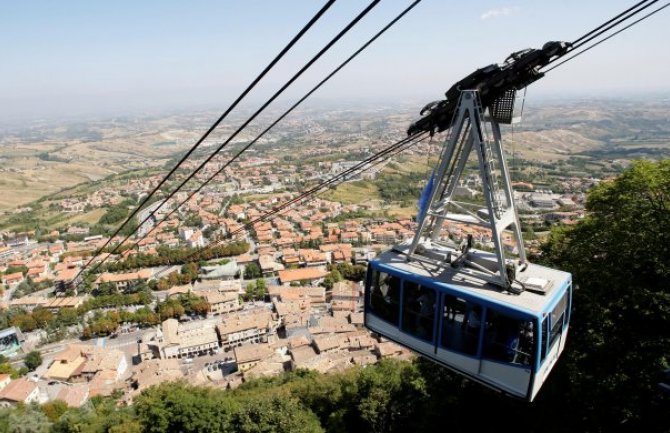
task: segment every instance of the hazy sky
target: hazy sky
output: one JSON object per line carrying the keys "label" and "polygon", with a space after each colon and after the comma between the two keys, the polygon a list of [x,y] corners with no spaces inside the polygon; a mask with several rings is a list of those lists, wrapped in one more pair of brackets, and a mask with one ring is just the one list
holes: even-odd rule
{"label": "hazy sky", "polygon": [[[7,1],[0,8],[0,115],[6,119],[89,113],[122,113],[126,111],[184,108],[199,106],[224,109],[326,1],[290,0],[90,1]],[[439,99],[453,82],[479,67],[504,60],[510,52],[529,47],[538,47],[548,40],[572,40],[633,4],[634,0],[480,1],[423,0],[411,13],[317,93],[319,98],[340,101],[385,99],[391,101]],[[670,7],[553,72],[529,88],[529,97],[633,94],[670,91],[670,51]],[[252,101],[267,97],[366,5],[367,1],[339,0],[252,95]],[[313,68],[293,91],[286,94],[284,104],[303,93],[409,4],[409,0],[385,0]]]}

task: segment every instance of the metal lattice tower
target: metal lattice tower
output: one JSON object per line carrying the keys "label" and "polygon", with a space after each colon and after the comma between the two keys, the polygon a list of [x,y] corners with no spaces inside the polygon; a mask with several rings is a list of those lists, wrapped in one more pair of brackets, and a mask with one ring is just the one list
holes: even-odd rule
{"label": "metal lattice tower", "polygon": [[[516,272],[526,267],[526,257],[519,222],[514,203],[509,172],[506,164],[498,121],[505,121],[488,115],[481,104],[478,91],[466,90],[461,92],[460,98],[440,160],[433,176],[433,188],[413,240],[406,253],[409,260],[421,260],[471,275],[515,292],[522,291],[521,285],[516,282]],[[472,249],[472,237],[458,245],[444,238],[442,231],[445,221],[487,228],[491,231],[495,260],[483,260],[484,254]],[[477,209],[480,205],[454,200],[454,193],[464,172],[469,156],[474,151],[477,155],[479,170],[486,209]],[[505,230],[512,231],[518,250],[518,260],[506,258],[502,235]]]}

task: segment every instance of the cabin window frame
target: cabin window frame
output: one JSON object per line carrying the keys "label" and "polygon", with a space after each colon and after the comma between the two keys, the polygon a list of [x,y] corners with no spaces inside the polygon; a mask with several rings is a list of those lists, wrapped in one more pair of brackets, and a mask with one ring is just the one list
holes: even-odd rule
{"label": "cabin window frame", "polygon": [[[551,307],[545,314],[542,320],[541,335],[541,339],[540,364],[543,363],[547,355],[553,348],[567,328],[569,324],[572,300],[572,282],[569,282],[563,295],[557,298],[556,302]],[[555,314],[556,309],[562,305],[565,306],[561,314]]]}
{"label": "cabin window frame", "polygon": [[[417,339],[434,344],[437,338],[436,325],[438,321],[437,314],[439,310],[440,300],[440,290],[428,286],[413,280],[402,278],[402,284],[400,310],[400,324],[399,329],[402,333]],[[421,311],[414,311],[408,308],[408,302],[406,302],[406,286],[409,284],[414,285],[418,293],[422,294],[416,299],[420,299],[423,295],[420,291],[425,290],[432,292],[432,317],[430,320],[430,326],[424,327],[424,329],[428,329],[429,338],[423,337],[412,331],[405,323],[406,315],[406,311],[409,311],[411,315],[418,319],[422,316]],[[423,302],[430,301],[426,299]]]}
{"label": "cabin window frame", "polygon": [[[482,337],[480,343],[481,347],[480,356],[482,360],[490,361],[523,368],[533,368],[536,358],[538,334],[537,329],[537,321],[535,317],[521,314],[511,314],[507,311],[487,305],[484,325],[482,329]],[[493,317],[502,318],[497,327],[492,324]],[[526,328],[525,335],[523,326],[530,325],[530,330]],[[497,341],[490,340],[492,334]],[[498,339],[501,330],[502,340]],[[523,345],[529,352],[522,350]],[[507,329],[503,329],[502,324],[506,325]],[[514,361],[517,359],[523,359],[523,361]],[[516,358],[520,356],[525,356],[525,358]]]}
{"label": "cabin window frame", "polygon": [[[441,349],[446,350],[466,356],[474,358],[479,358],[481,349],[482,325],[486,318],[486,306],[456,292],[443,290],[437,290],[441,295],[439,320],[437,324],[439,332],[437,338],[437,346]],[[458,344],[451,343],[450,340],[445,340],[445,328],[448,315],[445,311],[447,296],[452,296],[457,300],[463,302],[462,320],[458,323],[455,319],[452,323],[457,324],[462,328],[467,326],[466,316],[469,309],[468,304],[471,305],[473,310],[479,307],[479,319],[480,325],[477,329],[476,334],[476,341],[466,343],[465,339],[460,343],[465,349],[466,346],[475,349],[471,350],[458,349]]]}
{"label": "cabin window frame", "polygon": [[[381,320],[398,328],[400,327],[400,323],[402,310],[402,291],[403,279],[393,273],[378,269],[372,268],[369,287],[370,287],[370,294],[366,297],[366,301],[368,308],[368,312]],[[373,301],[373,297],[377,291],[381,291],[380,287],[381,279],[381,274],[383,274],[398,281],[397,299],[393,303],[393,298],[389,297],[390,301],[389,304],[395,304],[397,308],[394,314],[396,316],[394,321],[389,320],[389,317],[383,316],[375,306]]]}

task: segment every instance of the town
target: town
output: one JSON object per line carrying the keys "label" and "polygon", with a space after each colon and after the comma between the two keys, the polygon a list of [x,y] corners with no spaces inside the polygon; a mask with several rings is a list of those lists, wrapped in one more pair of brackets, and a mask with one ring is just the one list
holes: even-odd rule
{"label": "town", "polygon": [[[319,197],[284,210],[264,221],[263,216],[314,184],[351,167],[403,133],[404,118],[389,126],[387,135],[350,126],[336,141],[323,132],[325,128],[313,120],[289,124],[289,129],[229,167],[203,190],[194,193],[196,185],[221,169],[229,154],[218,155],[186,188],[165,203],[154,201],[139,212],[134,223],[147,220],[125,243],[123,233],[110,240],[111,233],[164,175],[153,168],[112,176],[92,188],[87,185],[56,194],[7,212],[0,247],[0,271],[2,280],[0,404],[61,400],[77,408],[95,395],[114,395],[129,403],[143,388],[173,380],[229,389],[255,377],[271,376],[294,369],[311,369],[325,373],[371,364],[384,357],[414,357],[410,351],[367,331],[363,324],[363,286],[367,261],[394,244],[414,237],[416,201],[440,152],[442,139],[416,145],[400,155],[360,172]],[[513,163],[515,198],[529,251],[539,253],[540,240],[553,224],[573,224],[584,216],[585,191],[602,180],[561,159],[551,168],[517,157]],[[442,236],[456,242],[471,237],[481,249],[493,247],[490,231],[452,223],[444,226]],[[476,201],[481,195],[481,181],[469,175],[455,191],[463,200]],[[66,217],[55,226],[35,221],[35,215],[49,212]],[[182,180],[199,162],[188,161],[173,181]],[[514,256],[520,246],[507,237],[504,248]],[[309,130],[311,139],[295,136],[295,130]],[[79,276],[93,256],[92,266]],[[289,146],[287,136],[300,145]]]}

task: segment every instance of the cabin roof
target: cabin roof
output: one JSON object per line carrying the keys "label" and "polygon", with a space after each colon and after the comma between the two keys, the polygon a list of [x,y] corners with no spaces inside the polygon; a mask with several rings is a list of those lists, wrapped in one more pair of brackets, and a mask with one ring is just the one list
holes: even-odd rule
{"label": "cabin roof", "polygon": [[477,278],[447,267],[439,267],[419,261],[408,262],[404,254],[389,249],[373,261],[403,273],[414,274],[420,279],[430,279],[435,287],[449,288],[460,291],[482,300],[496,303],[517,310],[521,310],[536,315],[547,311],[562,291],[558,290],[571,280],[571,274],[532,263],[521,274],[523,279],[532,278],[544,279],[549,281],[544,294],[537,293],[527,290],[518,295],[510,293],[490,283],[485,282]]}

